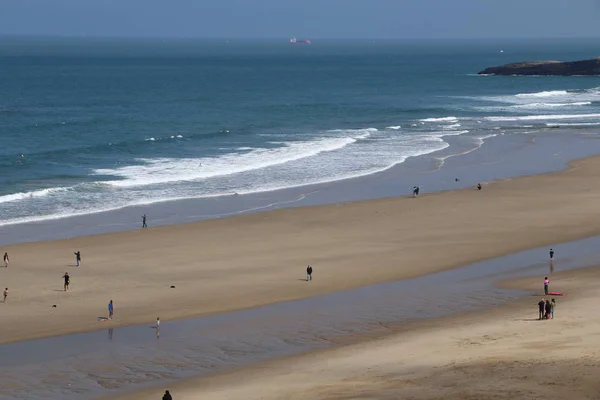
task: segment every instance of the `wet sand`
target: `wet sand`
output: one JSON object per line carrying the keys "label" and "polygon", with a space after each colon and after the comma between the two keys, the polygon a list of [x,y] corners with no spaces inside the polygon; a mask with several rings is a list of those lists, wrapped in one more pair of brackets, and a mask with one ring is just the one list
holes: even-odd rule
{"label": "wet sand", "polygon": [[[7,246],[0,250],[9,252],[12,260],[9,269],[0,268],[0,281],[10,292],[8,304],[0,304],[3,328],[0,332],[0,344],[40,337],[136,324],[149,324],[159,317],[164,321],[250,308],[282,301],[304,298],[377,283],[415,277],[530,248],[588,237],[600,232],[600,215],[597,211],[600,198],[600,156],[574,162],[566,172],[519,178],[486,185],[481,193],[471,189],[424,195],[417,199],[397,198],[275,211],[218,220],[54,241]],[[108,299],[115,300],[115,320],[99,323],[97,317],[106,317]],[[61,277],[66,270],[72,275],[71,292],[63,293]],[[314,280],[309,283],[303,281],[308,263],[314,266]],[[78,268],[73,266],[75,250],[82,250],[83,264]]]}
{"label": "wet sand", "polygon": [[[560,245],[557,249],[561,255],[551,263],[539,257],[546,249],[537,248],[455,269],[412,279],[383,283],[335,293],[235,312],[163,323],[159,332],[149,325],[125,327],[26,341],[0,346],[0,397],[8,399],[44,399],[50,396],[67,400],[118,395],[132,390],[159,385],[163,387],[182,379],[221,372],[254,365],[266,361],[346,344],[357,343],[419,328],[425,319],[438,318],[501,306],[529,295],[543,276],[550,275],[553,287],[560,287],[562,278],[555,282],[553,272],[575,269],[595,264],[600,256],[600,236]],[[537,284],[528,281],[519,287],[495,286],[498,281],[535,275]]]}
{"label": "wet sand", "polygon": [[[532,399],[548,398],[597,399],[600,392],[597,376],[600,371],[600,352],[597,345],[600,334],[600,319],[596,318],[593,307],[600,293],[597,282],[600,277],[600,267],[553,274],[553,289],[567,292],[565,297],[556,297],[558,303],[554,320],[538,321],[536,302],[544,296],[534,294],[519,302],[482,312],[473,312],[456,317],[428,320],[406,332],[391,334],[387,337],[288,358],[226,373],[179,383],[168,387],[177,400],[272,399],[390,399]],[[522,289],[541,285],[539,277],[517,280],[503,285]],[[156,398],[165,391],[161,388],[118,398],[124,400]]]}

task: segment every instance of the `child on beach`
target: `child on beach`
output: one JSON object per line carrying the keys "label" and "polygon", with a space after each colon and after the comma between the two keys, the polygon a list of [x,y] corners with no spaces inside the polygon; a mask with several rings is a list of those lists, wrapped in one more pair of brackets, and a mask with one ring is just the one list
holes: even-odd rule
{"label": "child on beach", "polygon": [[63,274],[64,284],[64,291],[68,291],[69,289],[70,280],[70,276],[69,276],[68,272],[65,272],[64,276]]}
{"label": "child on beach", "polygon": [[554,318],[556,303],[555,299],[553,298],[551,301],[551,316],[552,320]]}
{"label": "child on beach", "polygon": [[8,288],[5,288],[4,292],[3,293],[3,302],[5,303],[7,302],[8,292]]}
{"label": "child on beach", "polygon": [[549,281],[548,277],[545,277],[544,280],[544,291],[545,295],[548,295],[549,287]]}
{"label": "child on beach", "polygon": [[7,268],[9,263],[9,257],[6,251],[3,258],[5,268]]}
{"label": "child on beach", "polygon": [[108,310],[109,314],[108,319],[112,319],[113,317],[113,313],[114,309],[113,304],[113,300],[110,300],[108,306]]}

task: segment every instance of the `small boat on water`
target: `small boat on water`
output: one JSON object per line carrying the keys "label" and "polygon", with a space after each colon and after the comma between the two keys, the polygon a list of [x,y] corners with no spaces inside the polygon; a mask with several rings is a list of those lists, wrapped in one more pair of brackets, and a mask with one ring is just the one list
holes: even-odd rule
{"label": "small boat on water", "polygon": [[311,41],[307,39],[305,40],[298,40],[298,39],[294,37],[290,39],[290,43],[293,44],[311,44]]}

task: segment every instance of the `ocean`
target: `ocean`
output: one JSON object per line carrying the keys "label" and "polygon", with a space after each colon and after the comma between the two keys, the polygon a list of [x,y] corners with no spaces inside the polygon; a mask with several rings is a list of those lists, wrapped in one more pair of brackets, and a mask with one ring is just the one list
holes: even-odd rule
{"label": "ocean", "polygon": [[597,56],[597,42],[591,40],[433,41],[313,41],[311,45],[290,44],[287,40],[149,40],[17,38],[0,38],[0,226],[61,219],[187,199],[223,199],[372,176],[411,160],[422,159],[431,170],[442,169],[447,158],[464,156],[485,147],[492,137],[497,142],[526,134],[568,136],[600,132],[600,77],[500,77],[475,75],[486,67],[517,61],[543,59],[575,60]]}

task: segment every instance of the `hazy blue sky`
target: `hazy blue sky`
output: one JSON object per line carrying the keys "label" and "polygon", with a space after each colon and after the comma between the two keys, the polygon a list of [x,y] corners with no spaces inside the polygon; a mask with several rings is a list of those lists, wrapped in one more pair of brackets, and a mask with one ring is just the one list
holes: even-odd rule
{"label": "hazy blue sky", "polygon": [[271,38],[295,36],[313,38],[507,37],[600,37],[600,0],[0,0],[0,34],[80,36],[226,37],[254,37]]}

